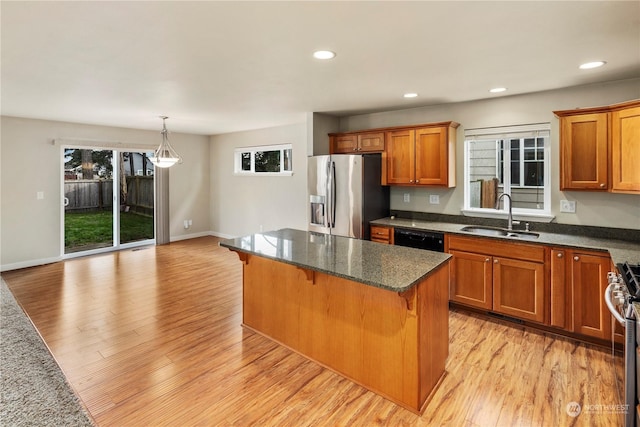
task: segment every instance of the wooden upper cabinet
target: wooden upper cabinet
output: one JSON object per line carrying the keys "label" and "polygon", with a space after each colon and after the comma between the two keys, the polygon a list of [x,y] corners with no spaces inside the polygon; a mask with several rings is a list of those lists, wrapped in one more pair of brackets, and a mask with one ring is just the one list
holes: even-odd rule
{"label": "wooden upper cabinet", "polygon": [[[415,161],[415,146],[414,141],[416,132],[412,129],[406,129],[388,132],[386,133],[387,147],[383,157],[383,170],[382,174],[383,184],[412,184],[414,179]],[[386,165],[386,173],[384,171]]]}
{"label": "wooden upper cabinet", "polygon": [[612,111],[611,116],[611,189],[615,192],[640,192],[640,106],[627,108]]}
{"label": "wooden upper cabinet", "polygon": [[608,187],[608,117],[607,113],[595,113],[564,117],[560,118],[561,165],[560,174],[561,190],[597,190],[606,191]]}
{"label": "wooden upper cabinet", "polygon": [[358,133],[336,134],[330,134],[330,154],[351,154],[365,152],[382,152],[385,148],[385,136],[384,132],[380,131],[378,132],[366,132]]}
{"label": "wooden upper cabinet", "polygon": [[443,127],[434,128],[418,129],[415,133],[415,184],[428,185],[449,186],[449,168],[447,134],[447,128]]}
{"label": "wooden upper cabinet", "polygon": [[334,135],[330,136],[331,153],[351,153],[356,151],[357,147],[357,136],[350,134],[348,135]]}
{"label": "wooden upper cabinet", "polygon": [[385,137],[384,132],[376,132],[374,133],[363,133],[357,135],[357,141],[358,151],[365,152],[380,152],[384,150],[385,146]]}
{"label": "wooden upper cabinet", "polygon": [[580,190],[640,193],[640,169],[636,166],[640,160],[640,99],[616,105],[554,112],[560,121],[560,153],[561,157],[560,170],[560,190]]}
{"label": "wooden upper cabinet", "polygon": [[383,184],[411,186],[432,186],[455,187],[455,151],[457,123],[447,122],[430,125],[390,130],[386,132],[387,147],[383,155]]}

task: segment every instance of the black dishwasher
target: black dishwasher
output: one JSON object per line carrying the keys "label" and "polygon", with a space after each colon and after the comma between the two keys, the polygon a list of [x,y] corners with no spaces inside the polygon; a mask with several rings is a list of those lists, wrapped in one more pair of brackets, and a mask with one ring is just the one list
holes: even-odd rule
{"label": "black dishwasher", "polygon": [[444,252],[444,235],[443,233],[395,228],[394,235],[394,244],[397,245],[439,252]]}

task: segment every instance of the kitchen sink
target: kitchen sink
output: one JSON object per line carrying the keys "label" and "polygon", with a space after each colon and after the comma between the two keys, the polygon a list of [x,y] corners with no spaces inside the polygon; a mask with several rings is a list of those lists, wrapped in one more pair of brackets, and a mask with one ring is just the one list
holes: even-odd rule
{"label": "kitchen sink", "polygon": [[502,228],[485,226],[466,226],[461,229],[461,231],[487,236],[499,236],[516,238],[529,239],[537,239],[539,236],[539,234],[534,232],[515,230],[510,230]]}

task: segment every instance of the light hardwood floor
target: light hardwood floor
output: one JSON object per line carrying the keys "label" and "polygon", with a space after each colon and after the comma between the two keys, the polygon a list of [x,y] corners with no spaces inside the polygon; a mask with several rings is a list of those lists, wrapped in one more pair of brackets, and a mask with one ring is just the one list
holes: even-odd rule
{"label": "light hardwood floor", "polygon": [[[99,426],[216,426],[237,425],[346,426],[393,425],[507,426],[622,425],[622,416],[593,405],[619,404],[608,351],[456,310],[450,313],[450,350],[445,377],[421,417],[258,335],[241,327],[242,268],[237,255],[217,246],[218,239],[209,237],[73,260],[1,274],[43,337],[69,381]],[[565,408],[571,401],[581,403],[584,412],[571,418]]]}

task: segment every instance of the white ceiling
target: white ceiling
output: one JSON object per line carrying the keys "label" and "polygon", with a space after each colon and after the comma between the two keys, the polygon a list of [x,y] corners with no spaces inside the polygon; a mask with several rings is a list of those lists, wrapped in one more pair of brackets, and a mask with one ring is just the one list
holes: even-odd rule
{"label": "white ceiling", "polygon": [[[563,87],[640,77],[640,1],[494,2],[477,1],[415,2],[304,2],[12,2],[1,1],[1,111],[3,115],[156,130],[161,128],[160,114],[170,116],[167,126],[172,131],[209,135],[302,122],[306,112],[323,112],[341,115],[406,108],[541,91]],[[312,58],[313,50],[328,49],[338,52],[335,59],[323,62]],[[578,70],[578,64],[597,59],[607,60],[607,66],[589,71]],[[510,90],[497,96],[489,93],[488,88],[505,85]],[[418,92],[420,97],[408,100],[401,97],[406,92]]]}

